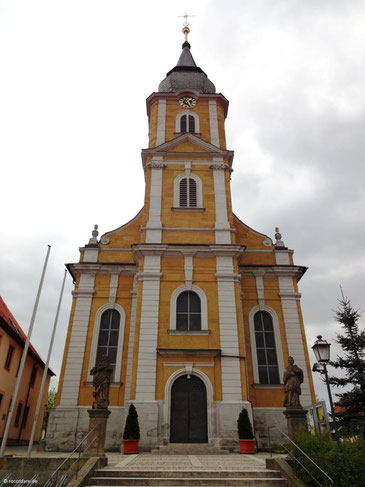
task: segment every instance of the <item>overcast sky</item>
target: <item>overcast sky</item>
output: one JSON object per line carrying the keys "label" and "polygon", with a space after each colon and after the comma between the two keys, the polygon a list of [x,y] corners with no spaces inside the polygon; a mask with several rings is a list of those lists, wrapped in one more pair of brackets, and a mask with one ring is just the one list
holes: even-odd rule
{"label": "overcast sky", "polygon": [[[155,1],[0,0],[0,119],[1,209],[0,294],[25,331],[28,327],[48,243],[53,246],[32,339],[39,353],[46,358],[65,263],[79,261],[78,248],[88,242],[93,225],[98,222],[101,234],[120,226],[133,217],[143,205],[144,179],[139,151],[147,146],[148,134],[145,100],[176,63],[181,51],[183,13],[191,13],[189,39],[195,60],[230,102],[226,127],[228,148],[235,151],[232,191],[234,213],[248,225],[273,237],[278,225],[286,245],[295,250],[295,263],[309,267],[299,286],[309,348],[319,333],[332,343],[339,328],[333,317],[342,286],[356,308],[365,308],[364,208],[365,100],[365,2],[358,0],[295,0]],[[59,375],[71,302],[72,281],[68,277],[51,368]],[[318,399],[326,399],[325,388],[315,376]]]}

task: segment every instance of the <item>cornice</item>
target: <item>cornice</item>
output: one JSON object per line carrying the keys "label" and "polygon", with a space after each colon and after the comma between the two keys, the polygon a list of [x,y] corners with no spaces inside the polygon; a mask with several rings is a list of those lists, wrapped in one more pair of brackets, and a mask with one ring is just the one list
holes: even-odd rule
{"label": "cornice", "polygon": [[79,262],[81,263],[67,264],[66,266],[73,278],[78,275],[84,274],[97,275],[136,275],[137,269],[134,263],[129,264],[123,264],[115,263],[117,264],[105,263],[91,263]]}
{"label": "cornice", "polygon": [[170,257],[179,256],[190,256],[192,255],[200,257],[204,257],[221,256],[241,258],[244,254],[245,248],[244,246],[226,244],[228,245],[200,245],[166,244],[145,244],[136,244],[132,246],[132,251],[136,261],[138,261],[141,256],[152,255],[166,256]]}
{"label": "cornice", "polygon": [[172,356],[208,356],[212,357],[221,355],[221,349],[162,349],[158,348],[157,351],[158,354],[165,357]]}
{"label": "cornice", "polygon": [[286,265],[260,266],[240,265],[239,271],[242,277],[255,277],[259,276],[268,277],[286,277],[295,278],[299,281],[304,274],[308,268],[302,266]]}

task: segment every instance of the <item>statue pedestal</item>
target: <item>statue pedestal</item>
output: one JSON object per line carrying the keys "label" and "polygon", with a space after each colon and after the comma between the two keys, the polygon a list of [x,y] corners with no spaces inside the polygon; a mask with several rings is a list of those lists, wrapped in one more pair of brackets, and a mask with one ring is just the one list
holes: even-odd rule
{"label": "statue pedestal", "polygon": [[87,439],[87,456],[92,457],[105,457],[104,448],[105,444],[106,428],[108,418],[111,412],[107,409],[88,409],[89,419],[89,432],[96,426],[97,426],[93,432]]}
{"label": "statue pedestal", "polygon": [[293,408],[287,407],[283,413],[287,417],[288,432],[290,439],[295,435],[301,433],[308,433],[307,418],[306,419],[307,410],[302,408]]}

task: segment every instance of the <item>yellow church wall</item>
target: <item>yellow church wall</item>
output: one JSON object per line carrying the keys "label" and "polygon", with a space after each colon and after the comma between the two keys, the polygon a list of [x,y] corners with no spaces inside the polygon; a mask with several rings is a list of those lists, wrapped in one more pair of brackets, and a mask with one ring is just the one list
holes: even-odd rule
{"label": "yellow church wall", "polygon": [[[110,275],[96,276],[95,283],[95,292],[90,311],[89,325],[86,341],[84,357],[79,394],[79,405],[91,405],[93,400],[92,392],[94,387],[85,385],[88,376],[91,350],[94,327],[96,313],[101,307],[109,302],[109,297]],[[110,406],[124,405],[124,387],[127,363],[128,344],[130,325],[131,302],[132,300],[131,292],[133,285],[133,277],[125,276],[119,277],[118,288],[116,299],[116,304],[120,305],[125,311],[124,336],[123,345],[121,375],[117,380],[124,384],[120,387],[111,387],[110,392]]]}
{"label": "yellow church wall", "polygon": [[[167,104],[166,116],[165,133],[166,141],[171,140],[176,137],[176,116],[181,112],[187,110],[180,106],[177,99],[175,100],[168,100],[166,106]],[[193,108],[188,110],[197,114],[199,118],[199,126],[201,137],[205,140],[210,140],[209,115],[209,107],[207,101],[198,101],[197,105]]]}
{"label": "yellow church wall", "polygon": [[218,124],[219,138],[220,148],[225,150],[226,148],[225,126],[225,122],[224,111],[223,107],[218,103],[217,104],[217,108]]}
{"label": "yellow church wall", "polygon": [[[111,263],[109,262],[124,264],[135,264],[132,253],[131,251],[108,251],[108,249],[102,249],[99,251],[98,262],[101,263]],[[135,241],[132,243],[139,243],[139,241]]]}
{"label": "yellow church wall", "polygon": [[121,252],[117,257],[117,252],[103,252],[103,249],[116,248],[125,249],[129,249],[132,244],[140,242],[140,228],[143,223],[144,215],[144,208],[130,222],[116,229],[106,233],[107,238],[109,238],[109,244],[98,243],[101,250],[99,253],[98,262],[114,262],[118,261],[126,262],[130,261],[133,262],[133,258],[131,261],[129,255],[126,261],[125,258],[128,254],[125,252]]}
{"label": "yellow church wall", "polygon": [[[255,407],[281,407],[283,403],[284,394],[282,389],[273,389],[269,388],[261,389],[256,389],[253,385],[254,381],[252,365],[252,354],[256,352],[251,348],[250,338],[249,313],[258,303],[255,277],[245,277],[242,281],[243,298],[242,302],[244,321],[244,328],[248,373],[248,379],[250,399]],[[284,319],[282,310],[281,301],[278,295],[279,291],[278,278],[264,278],[265,304],[274,310],[278,317],[284,362],[288,356],[288,350],[284,325]]]}
{"label": "yellow church wall", "polygon": [[[243,314],[241,294],[241,288],[240,283],[235,283],[235,298],[237,317],[238,348],[240,357],[245,357],[246,355],[246,350],[243,330],[244,330],[243,318]],[[248,400],[247,394],[246,373],[246,367],[245,360],[241,359],[239,360],[240,366],[240,370],[242,389],[242,400]]]}
{"label": "yellow church wall", "polygon": [[72,304],[71,309],[69,321],[67,334],[66,336],[65,345],[62,363],[57,394],[55,404],[57,406],[59,405],[61,396],[64,378],[66,364],[71,336],[73,320],[75,311],[76,300],[75,296],[72,300]]}
{"label": "yellow church wall", "polygon": [[[227,198],[226,197],[227,205],[227,211],[228,221],[231,228],[235,227],[234,226],[234,221],[232,209],[231,191],[230,178],[230,174],[228,170],[226,170],[225,173],[225,186]],[[232,243],[234,243],[233,239],[232,241],[231,239]]]}
{"label": "yellow church wall", "polygon": [[[242,266],[243,265],[258,265],[256,266],[265,265],[272,265],[270,266],[276,265],[276,263],[275,256],[273,252],[245,252],[241,261]],[[247,244],[247,248],[251,250],[249,246]],[[241,242],[237,242],[237,243],[242,244]]]}
{"label": "yellow church wall", "polygon": [[[234,226],[236,230],[236,243],[246,245],[247,249],[258,250],[273,250],[275,246],[266,246],[262,243],[267,237],[262,234],[258,234],[252,229],[246,226],[234,215]],[[275,256],[272,252],[272,261],[275,265]]]}
{"label": "yellow church wall", "polygon": [[162,243],[168,244],[169,243],[192,244],[215,244],[215,234],[212,229],[212,232],[204,231],[205,232],[185,231],[164,231],[162,237]]}
{"label": "yellow church wall", "polygon": [[177,152],[198,153],[207,154],[207,151],[203,148],[196,144],[195,144],[189,140],[188,140],[181,142],[175,146],[170,148],[169,151],[171,153]]}
{"label": "yellow church wall", "polygon": [[139,280],[138,285],[138,296],[136,310],[136,316],[135,333],[133,349],[133,359],[132,366],[131,383],[131,387],[130,396],[131,400],[134,400],[136,396],[136,383],[138,363],[138,352],[139,348],[140,328],[141,312],[142,304],[142,294],[143,282]]}
{"label": "yellow church wall", "polygon": [[149,147],[151,148],[156,146],[157,128],[158,106],[158,100],[157,100],[152,103],[150,108],[149,123]]}

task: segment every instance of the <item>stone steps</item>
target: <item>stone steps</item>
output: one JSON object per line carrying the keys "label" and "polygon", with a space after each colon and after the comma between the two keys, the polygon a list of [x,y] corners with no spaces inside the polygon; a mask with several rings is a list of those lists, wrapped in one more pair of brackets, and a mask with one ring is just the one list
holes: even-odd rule
{"label": "stone steps", "polygon": [[141,486],[164,487],[193,487],[197,486],[208,487],[243,487],[247,486],[260,487],[287,487],[287,483],[285,479],[281,478],[280,472],[272,470],[263,470],[207,471],[150,471],[112,469],[106,469],[94,471],[94,475],[89,482],[89,486],[132,486],[137,487]]}
{"label": "stone steps", "polygon": [[157,449],[151,451],[152,454],[162,455],[163,454],[170,454],[174,455],[178,454],[189,455],[199,455],[222,454],[229,454],[229,450],[223,450],[213,446],[208,443],[170,443],[167,445],[162,445]]}
{"label": "stone steps", "polygon": [[166,470],[161,469],[159,470],[124,470],[118,469],[106,468],[99,470],[95,470],[94,476],[99,478],[108,477],[131,477],[150,478],[156,476],[163,478],[186,478],[184,477],[193,478],[235,478],[243,476],[246,477],[254,477],[258,475],[263,478],[266,477],[273,477],[280,478],[281,476],[280,472],[275,470],[262,469],[262,470],[253,469],[247,470],[248,469],[214,471],[196,470],[186,470],[182,471]]}

